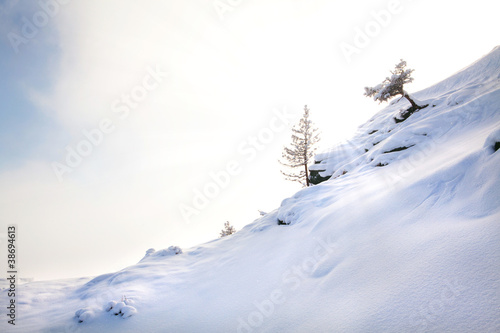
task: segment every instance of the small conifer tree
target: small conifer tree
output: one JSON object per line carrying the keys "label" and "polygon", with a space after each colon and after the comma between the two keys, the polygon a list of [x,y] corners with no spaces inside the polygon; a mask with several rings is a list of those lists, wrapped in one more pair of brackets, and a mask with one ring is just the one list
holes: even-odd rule
{"label": "small conifer tree", "polygon": [[404,85],[413,81],[412,75],[413,69],[406,69],[406,62],[402,58],[391,73],[391,76],[386,78],[382,83],[374,87],[365,87],[365,91],[364,95],[368,97],[373,97],[374,101],[385,102],[395,96],[400,95],[405,98],[410,102],[413,111],[415,111],[423,108],[426,106],[419,106],[404,89]]}
{"label": "small conifer tree", "polygon": [[230,235],[236,232],[236,229],[232,226],[230,224],[228,220],[224,225],[224,229],[221,230],[220,234],[220,238]]}
{"label": "small conifer tree", "polygon": [[281,171],[287,180],[295,181],[300,183],[304,186],[310,186],[309,178],[308,165],[314,156],[316,148],[314,146],[319,140],[319,136],[318,129],[314,127],[312,122],[309,118],[309,110],[305,104],[304,109],[304,113],[298,124],[292,128],[292,142],[290,147],[284,147],[284,150],[282,154],[284,161],[280,161],[281,164],[291,169],[301,168],[300,172],[286,171],[287,172]]}

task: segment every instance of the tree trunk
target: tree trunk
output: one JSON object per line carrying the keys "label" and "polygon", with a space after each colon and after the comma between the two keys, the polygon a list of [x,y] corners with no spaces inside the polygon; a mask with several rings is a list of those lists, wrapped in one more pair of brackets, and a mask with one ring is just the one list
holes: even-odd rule
{"label": "tree trunk", "polygon": [[406,91],[402,90],[401,90],[400,94],[404,97],[411,103],[411,107],[406,110],[404,110],[400,111],[399,116],[394,118],[395,122],[398,123],[403,121],[410,117],[413,113],[428,106],[428,104],[421,106],[420,106],[414,102]]}
{"label": "tree trunk", "polygon": [[307,161],[304,165],[305,167],[305,172],[306,182],[306,186],[309,187],[310,185],[308,171]]}
{"label": "tree trunk", "polygon": [[408,94],[404,90],[402,94],[411,104],[414,111],[415,110],[421,109],[424,108],[420,106],[415,103]]}

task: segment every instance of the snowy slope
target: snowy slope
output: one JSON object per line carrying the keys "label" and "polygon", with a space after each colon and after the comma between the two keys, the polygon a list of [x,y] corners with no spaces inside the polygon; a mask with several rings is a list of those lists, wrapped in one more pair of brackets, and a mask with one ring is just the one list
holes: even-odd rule
{"label": "snowy slope", "polygon": [[[414,114],[404,122],[397,124],[392,119],[408,103],[402,100],[388,106],[359,128],[359,133],[351,140],[317,157],[316,169],[332,176],[330,180],[303,190],[284,200],[278,209],[253,222],[234,235],[181,251],[174,247],[157,252],[150,251],[140,263],[117,272],[90,279],[27,283],[20,286],[18,316],[15,329],[3,319],[0,323],[1,332],[365,332],[500,332],[500,152],[492,149],[500,139],[500,46],[488,55],[451,77],[429,88],[414,94],[420,101],[431,106]],[[131,316],[127,318],[106,311],[109,301],[122,302]],[[0,294],[2,305],[7,303],[7,290]],[[278,219],[290,225],[277,225]]]}
{"label": "snowy slope", "polygon": [[338,145],[327,152],[316,156],[316,164],[311,166],[310,170],[325,170],[319,175],[336,177],[355,169],[360,165],[371,166],[390,163],[391,161],[408,158],[414,152],[408,152],[397,154],[383,154],[399,147],[417,146],[412,150],[425,150],[445,142],[452,136],[471,127],[482,121],[494,121],[494,115],[499,112],[495,107],[498,96],[498,89],[500,70],[500,50],[498,46],[489,54],[447,79],[433,86],[414,94],[420,105],[431,104],[426,108],[411,116],[412,120],[397,124],[392,119],[397,116],[400,111],[411,106],[405,99],[394,99],[391,105],[377,114],[365,124],[359,127],[358,134],[348,141]]}

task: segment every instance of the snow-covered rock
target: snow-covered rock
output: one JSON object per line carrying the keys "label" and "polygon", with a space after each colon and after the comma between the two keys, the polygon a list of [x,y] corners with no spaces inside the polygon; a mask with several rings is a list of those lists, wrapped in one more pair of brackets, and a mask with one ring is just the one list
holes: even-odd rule
{"label": "snow-covered rock", "polygon": [[137,311],[134,307],[129,305],[125,305],[121,310],[121,316],[124,318],[128,318],[137,313]]}
{"label": "snow-covered rock", "polygon": [[75,312],[75,316],[77,319],[79,323],[87,322],[90,320],[95,317],[95,310],[91,308],[83,308],[81,309],[80,309]]}
{"label": "snow-covered rock", "polygon": [[116,306],[117,302],[115,301],[110,301],[105,307],[105,311],[109,312],[111,310]]}
{"label": "snow-covered rock", "polygon": [[497,129],[490,134],[485,141],[484,146],[484,147],[488,149],[492,152],[495,152],[500,149],[500,129]]}
{"label": "snow-covered rock", "polygon": [[184,253],[183,252],[181,248],[177,246],[171,246],[168,248],[157,251],[154,250],[156,249],[151,248],[147,250],[146,255],[140,260],[142,261],[148,258],[155,257],[160,257],[171,256],[176,255]]}
{"label": "snow-covered rock", "polygon": [[122,308],[126,306],[127,305],[123,302],[118,302],[111,310],[111,312],[115,315],[119,315],[121,312]]}

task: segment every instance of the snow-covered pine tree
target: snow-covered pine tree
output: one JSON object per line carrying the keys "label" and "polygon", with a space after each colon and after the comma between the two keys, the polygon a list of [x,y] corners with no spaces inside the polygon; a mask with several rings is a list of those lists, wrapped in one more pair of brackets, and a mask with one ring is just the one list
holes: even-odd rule
{"label": "snow-covered pine tree", "polygon": [[404,89],[404,85],[413,81],[412,75],[413,69],[406,69],[406,61],[400,58],[400,61],[391,72],[391,76],[386,78],[382,83],[374,87],[365,87],[365,91],[364,95],[368,97],[373,97],[374,101],[384,102],[395,96],[400,95],[408,100],[411,104],[411,108],[404,114],[402,114],[403,118],[401,121],[407,118],[414,112],[426,107],[428,105],[421,106],[416,103]]}
{"label": "snow-covered pine tree", "polygon": [[224,229],[221,230],[220,234],[220,238],[230,235],[236,232],[236,229],[232,226],[230,224],[228,220],[224,225]]}
{"label": "snow-covered pine tree", "polygon": [[291,137],[292,139],[291,147],[285,147],[281,157],[286,161],[278,161],[283,165],[291,169],[304,168],[297,173],[295,172],[287,172],[281,171],[287,180],[295,181],[300,183],[304,186],[310,186],[308,171],[308,165],[313,157],[316,149],[314,146],[319,140],[319,136],[318,129],[313,127],[313,123],[309,118],[309,110],[305,104],[304,109],[304,113],[298,124],[292,128],[293,133]]}

